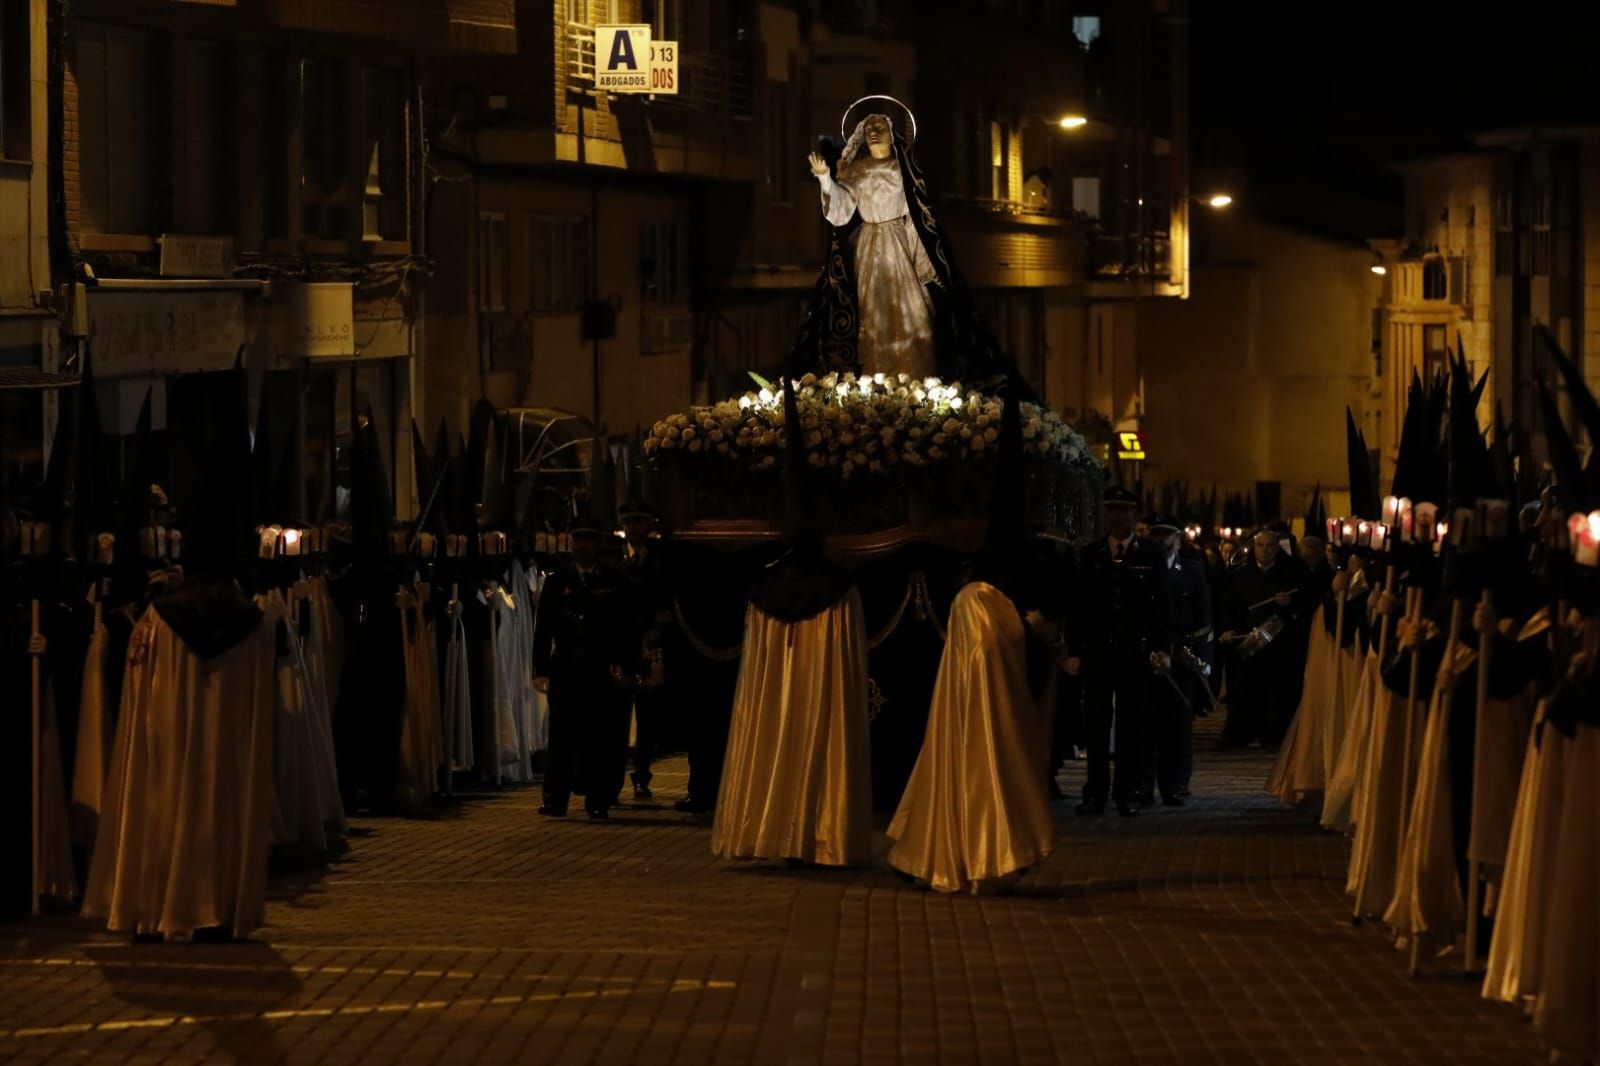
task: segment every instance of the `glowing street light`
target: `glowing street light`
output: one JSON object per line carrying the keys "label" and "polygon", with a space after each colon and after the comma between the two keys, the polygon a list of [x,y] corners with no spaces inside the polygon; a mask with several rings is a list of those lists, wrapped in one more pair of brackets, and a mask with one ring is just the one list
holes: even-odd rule
{"label": "glowing street light", "polygon": [[1387,274],[1387,267],[1380,263],[1375,263],[1369,268],[1374,275],[1383,276]]}
{"label": "glowing street light", "polygon": [[1059,120],[1058,125],[1065,130],[1074,130],[1084,128],[1088,123],[1088,118],[1079,114],[1069,114],[1064,116]]}
{"label": "glowing street light", "polygon": [[1205,199],[1205,203],[1210,207],[1214,209],[1222,209],[1230,206],[1233,202],[1232,196],[1225,193],[1216,193]]}

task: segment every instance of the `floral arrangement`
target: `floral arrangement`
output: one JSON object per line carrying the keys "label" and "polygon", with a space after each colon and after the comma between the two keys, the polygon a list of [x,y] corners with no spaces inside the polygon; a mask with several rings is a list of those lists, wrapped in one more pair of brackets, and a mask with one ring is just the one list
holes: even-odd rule
{"label": "floral arrangement", "polygon": [[[857,473],[882,474],[896,467],[920,467],[985,458],[997,448],[1003,401],[933,378],[848,374],[804,375],[796,390],[797,409],[803,421],[810,464],[836,470],[847,478]],[[646,455],[719,455],[756,470],[776,468],[781,458],[785,412],[781,389],[752,374],[760,388],[735,398],[673,414],[655,424],[644,445]],[[1053,410],[1026,402],[1021,407],[1025,453],[1041,460],[1096,470],[1100,467],[1080,435]]]}

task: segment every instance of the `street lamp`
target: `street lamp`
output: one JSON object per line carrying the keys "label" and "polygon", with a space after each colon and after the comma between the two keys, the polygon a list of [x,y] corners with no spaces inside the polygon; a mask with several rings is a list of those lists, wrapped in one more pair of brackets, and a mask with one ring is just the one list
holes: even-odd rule
{"label": "street lamp", "polygon": [[1229,206],[1233,203],[1233,199],[1231,195],[1219,192],[1212,195],[1203,200],[1210,207],[1214,209],[1223,209]]}
{"label": "street lamp", "polygon": [[1076,130],[1088,126],[1088,117],[1074,113],[1068,114],[1059,119],[1058,124],[1061,129],[1066,130]]}

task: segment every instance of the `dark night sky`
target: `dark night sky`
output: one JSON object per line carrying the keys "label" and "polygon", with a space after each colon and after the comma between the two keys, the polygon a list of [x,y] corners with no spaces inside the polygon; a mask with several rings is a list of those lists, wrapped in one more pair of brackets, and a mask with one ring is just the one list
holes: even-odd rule
{"label": "dark night sky", "polygon": [[1463,146],[1473,132],[1508,126],[1600,123],[1600,13],[1577,14],[1594,6],[1589,1],[1486,4],[1392,0],[1386,3],[1308,4],[1193,0],[1191,38],[1194,157],[1198,178],[1265,194],[1268,188],[1318,183],[1381,200],[1398,198],[1399,185],[1389,165],[1404,158]]}

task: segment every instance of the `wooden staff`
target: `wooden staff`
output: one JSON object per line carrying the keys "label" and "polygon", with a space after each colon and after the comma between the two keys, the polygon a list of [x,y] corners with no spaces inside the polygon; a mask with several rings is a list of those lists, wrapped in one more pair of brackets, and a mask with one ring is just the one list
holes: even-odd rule
{"label": "wooden staff", "polygon": [[[1477,731],[1481,729],[1489,698],[1489,675],[1493,646],[1494,630],[1493,626],[1486,626],[1479,634],[1476,686],[1476,721],[1474,751],[1474,784],[1479,779],[1482,747],[1481,737]],[[1469,856],[1466,913],[1466,924],[1463,969],[1466,973],[1477,972],[1477,947],[1481,886],[1481,872],[1479,860]],[[1493,607],[1493,592],[1485,588],[1480,597],[1480,613],[1486,618]]]}
{"label": "wooden staff", "polygon": [[[1392,614],[1386,611],[1380,620],[1380,624],[1378,648],[1378,662],[1380,674],[1387,656],[1389,645],[1389,639],[1392,626]],[[1392,597],[1397,580],[1397,570],[1392,562],[1387,565],[1383,589],[1386,597]]]}
{"label": "wooden staff", "polygon": [[1421,629],[1423,609],[1423,590],[1419,588],[1407,589],[1407,617],[1411,624],[1414,642],[1412,647],[1406,707],[1405,738],[1402,766],[1402,778],[1400,838],[1403,842],[1410,820],[1412,780],[1411,755],[1415,731],[1416,705],[1420,686],[1421,644]]}
{"label": "wooden staff", "polygon": [[42,698],[43,694],[42,657],[32,653],[32,642],[42,636],[40,601],[36,598],[31,601],[31,636],[30,645],[32,746],[31,750],[32,772],[31,801],[31,867],[30,914],[37,915],[41,912],[42,866]]}

